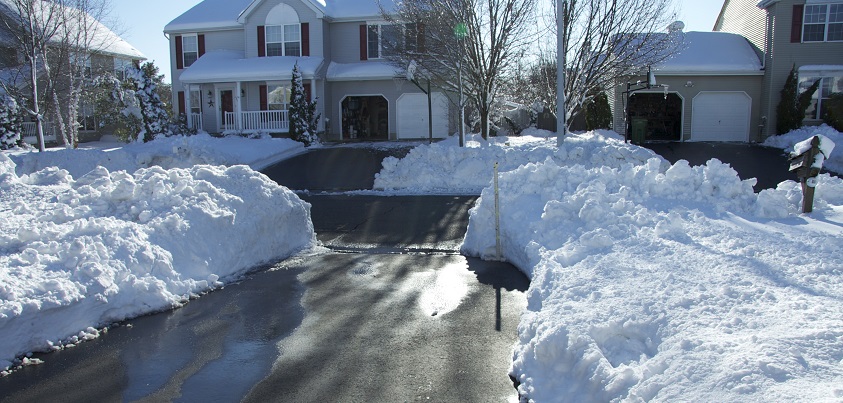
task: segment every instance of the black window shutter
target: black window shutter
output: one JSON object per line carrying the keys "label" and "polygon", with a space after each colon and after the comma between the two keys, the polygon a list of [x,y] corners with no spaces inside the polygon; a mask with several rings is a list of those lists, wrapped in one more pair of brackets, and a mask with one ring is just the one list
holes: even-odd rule
{"label": "black window shutter", "polygon": [[802,42],[802,37],[804,5],[793,5],[793,11],[791,31],[791,43],[798,43]]}

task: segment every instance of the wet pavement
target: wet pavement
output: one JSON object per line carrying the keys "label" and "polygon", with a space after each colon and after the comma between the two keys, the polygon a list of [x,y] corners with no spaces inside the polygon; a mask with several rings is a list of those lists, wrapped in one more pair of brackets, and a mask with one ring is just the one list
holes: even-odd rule
{"label": "wet pavement", "polygon": [[110,401],[332,401],[355,402],[386,401],[512,401],[517,395],[507,374],[520,315],[526,308],[527,277],[509,264],[462,257],[458,252],[475,197],[429,196],[400,197],[356,196],[332,193],[338,190],[370,188],[383,156],[403,154],[407,150],[333,149],[317,150],[266,169],[267,175],[292,189],[309,189],[301,194],[310,204],[317,237],[329,251],[290,259],[256,270],[239,282],[195,299],[179,309],[126,321],[99,338],[62,351],[34,356],[45,361],[0,379],[0,402],[60,401],[67,402]]}

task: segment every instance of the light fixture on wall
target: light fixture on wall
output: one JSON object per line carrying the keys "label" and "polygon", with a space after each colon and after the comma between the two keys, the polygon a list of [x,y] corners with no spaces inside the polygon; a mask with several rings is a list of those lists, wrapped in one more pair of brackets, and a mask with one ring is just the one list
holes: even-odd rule
{"label": "light fixture on wall", "polygon": [[214,105],[213,95],[212,91],[209,90],[208,93],[208,105],[209,107],[213,107]]}
{"label": "light fixture on wall", "polygon": [[241,88],[241,97],[246,97],[246,93],[245,89]]}
{"label": "light fixture on wall", "polygon": [[688,81],[685,83],[685,87],[690,88],[694,87],[694,82],[692,81]]}

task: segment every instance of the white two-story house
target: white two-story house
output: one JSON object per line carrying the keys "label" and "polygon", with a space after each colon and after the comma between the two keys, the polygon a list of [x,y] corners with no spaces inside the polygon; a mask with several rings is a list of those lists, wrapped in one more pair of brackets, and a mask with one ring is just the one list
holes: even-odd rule
{"label": "white two-story house", "polygon": [[[297,64],[302,74],[304,90],[311,99],[317,99],[317,109],[321,115],[320,128],[326,140],[377,139],[386,140],[428,137],[427,96],[403,78],[403,73],[384,59],[384,38],[396,34],[399,28],[385,23],[376,0],[205,0],[166,25],[164,32],[170,39],[174,112],[187,115],[190,126],[212,133],[221,133],[226,131],[284,133],[288,131],[287,111],[293,67]],[[448,100],[442,92],[433,92],[433,136],[446,137],[450,127]],[[381,1],[382,6],[391,7],[391,2]]]}

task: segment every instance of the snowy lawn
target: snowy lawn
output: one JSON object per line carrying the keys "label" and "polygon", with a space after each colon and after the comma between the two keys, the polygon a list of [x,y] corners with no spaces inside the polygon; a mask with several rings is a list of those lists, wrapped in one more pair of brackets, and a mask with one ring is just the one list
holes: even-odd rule
{"label": "snowy lawn", "polygon": [[14,364],[28,364],[31,360],[15,361],[17,355],[52,349],[96,336],[102,326],[139,315],[179,306],[190,298],[238,278],[251,268],[314,246],[316,242],[310,216],[310,206],[293,193],[246,166],[223,166],[241,163],[261,164],[302,151],[301,144],[288,140],[211,139],[208,135],[158,140],[147,144],[134,144],[108,151],[94,149],[0,154],[0,336],[0,371]]}
{"label": "snowy lawn", "polygon": [[[830,126],[823,124],[824,125],[813,127],[805,127],[790,132],[783,135],[769,137],[763,144],[763,145],[782,149],[786,151],[791,151],[795,144],[810,138],[816,135],[821,135],[826,137],[833,141],[839,147],[843,147],[843,135]],[[839,174],[843,174],[843,149],[832,153],[831,157],[824,162],[824,168],[828,170]]]}
{"label": "snowy lawn", "polygon": [[[801,188],[790,180],[776,189],[753,193],[751,181],[741,181],[734,170],[714,159],[704,166],[692,167],[682,161],[672,166],[659,158],[646,156],[646,150],[637,151],[609,133],[589,133],[568,138],[558,153],[553,141],[525,146],[510,138],[511,148],[487,143],[472,150],[459,150],[452,144],[438,144],[448,166],[477,166],[473,172],[486,178],[485,189],[472,212],[462,252],[487,258],[495,258],[494,207],[489,171],[495,160],[506,158],[500,179],[502,249],[504,257],[531,277],[527,311],[522,318],[511,371],[521,383],[519,392],[529,400],[587,402],[656,400],[665,401],[838,401],[843,399],[843,268],[843,180],[824,175],[819,178],[814,214],[800,215]],[[429,178],[402,177],[411,187],[463,190],[481,186],[482,180],[442,168],[443,160],[433,160],[430,167],[412,154],[433,152],[420,147],[404,160],[386,162],[379,178],[388,188],[393,173],[424,172]],[[603,154],[627,156],[625,162]]]}

